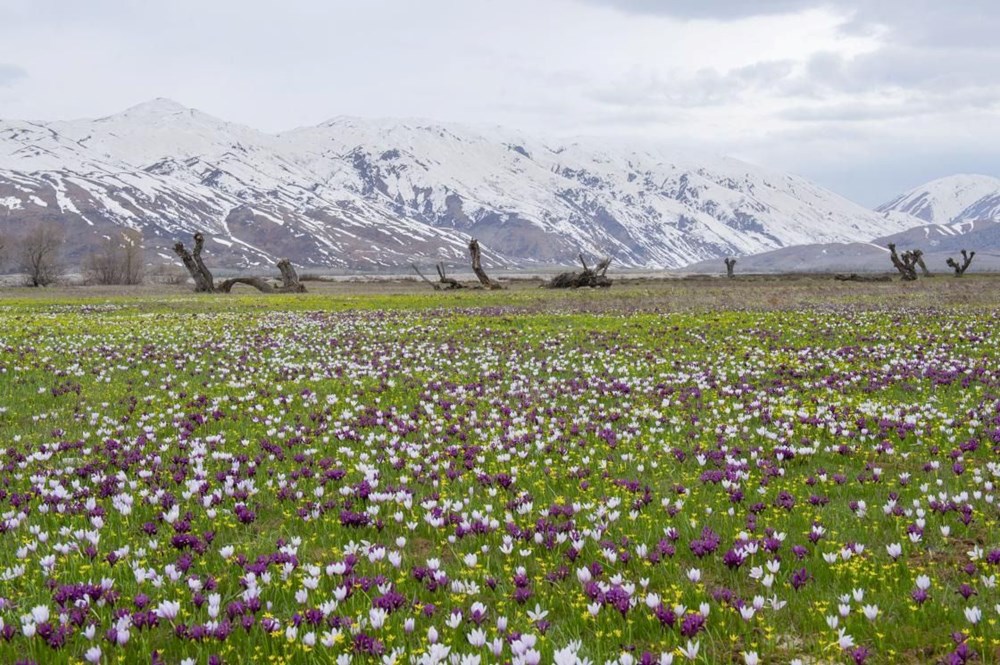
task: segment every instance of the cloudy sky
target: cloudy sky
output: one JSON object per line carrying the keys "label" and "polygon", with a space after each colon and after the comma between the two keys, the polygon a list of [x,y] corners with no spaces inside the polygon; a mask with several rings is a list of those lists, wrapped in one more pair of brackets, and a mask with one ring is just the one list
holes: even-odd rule
{"label": "cloudy sky", "polygon": [[799,173],[862,203],[874,205],[923,181],[957,172],[1000,173],[1000,2],[992,0],[249,0],[0,0],[0,118],[61,119],[104,116],[153,97],[167,97],[218,116],[272,132],[318,122],[336,115],[419,117],[452,122],[507,125],[543,136],[625,136],[740,157],[764,165]]}

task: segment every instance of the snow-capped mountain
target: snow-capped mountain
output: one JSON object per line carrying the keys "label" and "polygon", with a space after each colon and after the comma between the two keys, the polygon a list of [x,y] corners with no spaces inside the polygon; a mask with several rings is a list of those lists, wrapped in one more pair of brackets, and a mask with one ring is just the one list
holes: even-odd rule
{"label": "snow-capped mountain", "polygon": [[341,118],[275,135],[224,121],[161,98],[102,119],[59,122],[0,121],[0,232],[15,231],[41,220],[61,223],[79,251],[120,225],[143,230],[147,243],[166,257],[173,241],[202,230],[217,264],[255,265],[283,255],[304,266],[367,268],[440,260],[463,261],[469,236],[479,238],[491,264],[526,265],[573,263],[578,253],[613,256],[619,265],[671,268],[722,255],[743,255],[801,243],[866,240],[914,226],[909,215],[877,215],[801,178],[767,170],[728,158],[681,157],[662,148],[594,140],[542,141],[503,129],[477,129],[419,121]]}
{"label": "snow-capped mountain", "polygon": [[966,175],[962,174],[938,179],[915,188],[878,207],[876,211],[889,214],[902,213],[916,217],[925,222],[941,224],[976,221],[1000,221],[1000,178],[983,175]]}

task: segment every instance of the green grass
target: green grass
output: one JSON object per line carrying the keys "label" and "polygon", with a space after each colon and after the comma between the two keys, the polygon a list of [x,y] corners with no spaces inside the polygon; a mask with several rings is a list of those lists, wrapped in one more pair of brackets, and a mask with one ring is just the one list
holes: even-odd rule
{"label": "green grass", "polygon": [[[494,622],[505,615],[511,631],[536,633],[544,662],[572,640],[583,640],[580,655],[600,664],[623,653],[668,652],[687,644],[678,627],[662,627],[643,601],[649,591],[692,612],[708,603],[698,662],[742,662],[743,651],[758,651],[764,662],[841,662],[847,659],[827,621],[843,595],[862,588],[864,596],[839,623],[878,663],[937,662],[955,647],[951,634],[962,630],[981,662],[999,662],[998,591],[987,582],[1000,566],[968,559],[967,550],[1000,548],[995,487],[1000,415],[1000,367],[991,278],[848,286],[828,282],[636,283],[607,291],[558,293],[523,287],[503,292],[331,291],[301,296],[207,296],[13,292],[0,299],[0,516],[22,522],[0,533],[0,573],[25,569],[0,583],[0,618],[20,630],[23,615],[42,603],[57,611],[53,593],[62,585],[108,578],[119,595],[110,604],[86,606],[84,625],[94,623],[105,662],[146,662],[156,650],[170,663],[217,654],[228,662],[321,663],[351,649],[351,631],[333,648],[303,646],[304,623],[292,642],[283,633],[296,617],[330,599],[341,579],[323,572],[305,604],[295,600],[313,565],[325,568],[355,547],[383,546],[403,557],[398,570],[385,559],[357,563],[357,578],[381,578],[407,599],[380,630],[362,629],[408,657],[427,650],[426,633],[433,626],[454,653],[478,653],[484,663],[496,660],[467,642],[468,618],[456,631],[444,624],[449,612],[481,602],[488,607],[487,638],[503,637]],[[237,628],[223,641],[181,639],[167,626],[133,630],[122,648],[103,640],[117,609],[135,610],[135,595],[181,600],[180,624],[209,621],[186,581],[217,583],[223,610],[244,591],[247,570],[218,551],[228,545],[248,565],[294,542],[295,563],[284,581],[281,563],[271,563],[254,629]],[[205,549],[178,583],[137,582],[133,567],[163,572],[182,555],[162,514],[168,493]],[[79,662],[90,642],[74,627],[60,650],[20,636],[0,643],[0,661]],[[593,618],[576,569],[598,561],[604,569],[601,582],[634,585],[635,606],[624,615],[607,605]],[[722,560],[742,532],[757,539],[772,531],[787,534],[776,556],[759,551],[735,569]],[[364,620],[378,591],[358,581],[332,614]],[[476,584],[479,590],[427,589],[412,573],[436,557],[451,581]],[[654,564],[637,555],[641,545],[651,552],[670,527],[676,531],[675,554]],[[788,603],[744,621],[735,606],[758,595]],[[571,527],[557,539],[547,509],[576,504]],[[717,551],[698,559],[689,547],[708,526],[721,538]],[[340,512],[376,510],[382,526],[344,527]],[[939,494],[971,509],[971,522],[930,509]],[[748,573],[773,558],[781,564],[770,589]],[[497,519],[489,533],[456,537],[458,523]],[[918,574],[931,577],[930,600],[919,607],[910,597]],[[523,565],[533,595],[523,604],[514,598],[516,568]],[[353,497],[366,477],[396,497]],[[552,627],[542,636],[527,614],[539,604]],[[100,533],[94,558],[84,552],[83,529]],[[975,604],[985,615],[978,627],[967,623],[963,610]],[[265,615],[280,621],[280,634],[267,635],[259,625]],[[902,543],[904,555],[894,563],[885,552],[890,543]],[[810,580],[795,591],[791,574],[804,567]],[[87,501],[104,511],[98,528],[88,514]],[[235,516],[244,504],[257,515],[246,525]],[[878,604],[880,616],[871,623],[859,608]],[[587,542],[571,562],[570,535]],[[234,484],[251,480],[255,491],[242,498]],[[818,544],[808,541],[814,523],[826,529]],[[912,544],[906,532],[922,523],[924,536]],[[853,542],[865,550],[845,560],[840,554]],[[795,499],[789,510],[775,505],[783,492]],[[892,495],[907,514],[884,511]],[[533,535],[549,521],[553,542]],[[128,515],[117,509],[124,495],[134,499]],[[968,602],[957,592],[964,583],[977,592]],[[39,564],[49,554],[57,555],[50,573]],[[107,554],[127,547],[121,561],[111,564]],[[702,570],[699,584],[686,579],[690,568]]]}

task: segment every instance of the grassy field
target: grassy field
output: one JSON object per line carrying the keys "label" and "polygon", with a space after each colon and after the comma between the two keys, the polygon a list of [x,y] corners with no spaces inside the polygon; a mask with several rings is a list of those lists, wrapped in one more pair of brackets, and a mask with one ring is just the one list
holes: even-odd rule
{"label": "grassy field", "polygon": [[1000,662],[1000,507],[1000,412],[999,279],[974,276],[882,284],[846,284],[820,278],[636,281],[604,291],[551,292],[523,282],[504,292],[435,293],[412,283],[313,283],[303,296],[197,296],[177,287],[0,291],[0,662],[75,663],[445,663],[867,663]]}

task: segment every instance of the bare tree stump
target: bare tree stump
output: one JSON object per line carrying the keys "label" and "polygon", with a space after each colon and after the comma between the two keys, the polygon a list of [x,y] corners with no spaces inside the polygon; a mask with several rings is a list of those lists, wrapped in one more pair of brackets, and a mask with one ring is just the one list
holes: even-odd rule
{"label": "bare tree stump", "polygon": [[735,277],[734,268],[737,262],[736,258],[726,258],[724,261],[726,267],[727,273],[727,277],[731,279]]}
{"label": "bare tree stump", "polygon": [[472,239],[469,244],[469,248],[472,262],[472,267],[473,271],[479,280],[483,287],[492,290],[498,290],[503,289],[502,285],[488,276],[481,265],[481,250],[477,239]]}
{"label": "bare tree stump", "polygon": [[960,264],[950,257],[946,260],[946,264],[953,269],[956,277],[961,277],[969,267],[975,255],[975,251],[968,252],[964,249],[961,250],[962,259],[962,263]]}
{"label": "bare tree stump", "polygon": [[301,283],[297,274],[289,259],[283,257],[275,264],[281,273],[283,285],[276,290],[285,293],[299,293],[306,292],[305,286]]}
{"label": "bare tree stump", "polygon": [[238,277],[226,279],[216,287],[214,277],[202,260],[201,255],[204,245],[204,236],[199,232],[194,235],[193,252],[188,250],[181,241],[175,242],[174,249],[195,283],[195,291],[207,293],[230,293],[232,288],[237,284],[249,285],[263,293],[301,293],[306,291],[305,286],[300,282],[296,271],[288,259],[281,259],[276,264],[282,276],[282,286],[275,287],[264,278],[258,277]]}

